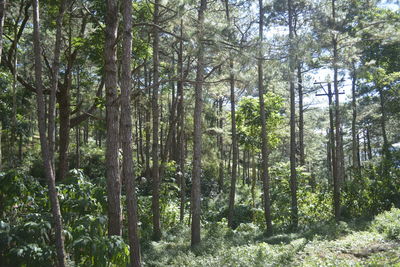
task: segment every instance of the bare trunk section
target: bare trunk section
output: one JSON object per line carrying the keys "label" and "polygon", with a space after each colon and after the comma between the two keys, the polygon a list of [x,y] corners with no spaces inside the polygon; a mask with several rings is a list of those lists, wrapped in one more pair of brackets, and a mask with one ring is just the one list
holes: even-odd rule
{"label": "bare trunk section", "polygon": [[357,173],[359,172],[359,166],[360,168],[359,161],[359,157],[358,153],[359,149],[359,145],[357,136],[358,136],[356,127],[357,117],[356,95],[356,80],[357,80],[355,68],[353,68],[352,79],[352,124],[351,128],[352,134],[352,161],[354,172]]}
{"label": "bare trunk section", "polygon": [[6,12],[6,0],[0,0],[0,64],[1,62],[3,46],[3,40],[2,35],[3,37],[3,32],[4,20]]}
{"label": "bare trunk section", "polygon": [[289,40],[290,44],[289,47],[289,73],[290,107],[290,174],[291,206],[291,225],[295,230],[298,225],[298,217],[297,194],[297,184],[296,161],[296,131],[295,96],[294,73],[295,68],[294,47],[293,38],[294,40],[293,31],[293,11],[292,0],[288,0],[289,26]]}
{"label": "bare trunk section", "polygon": [[231,113],[231,120],[232,142],[232,148],[233,154],[232,165],[233,163],[232,169],[231,184],[230,188],[229,201],[228,226],[232,228],[233,226],[234,212],[234,208],[236,188],[237,173],[238,157],[238,149],[237,138],[236,127],[235,96],[235,83],[233,71],[233,60],[231,57],[230,62],[230,91]]}
{"label": "bare trunk section", "polygon": [[[333,59],[334,81],[335,107],[335,129],[336,149],[335,153],[336,171],[336,177],[334,177],[334,208],[335,218],[337,221],[340,220],[341,215],[340,192],[341,184],[343,180],[343,171],[342,160],[343,156],[341,152],[342,151],[341,124],[339,105],[338,77],[338,49],[337,36],[333,35],[332,37],[333,51]],[[333,29],[335,32],[336,28],[336,17],[335,0],[332,0],[332,9]]]}
{"label": "bare trunk section", "polygon": [[[0,64],[1,62],[2,55],[3,41],[2,37],[3,35],[3,29],[5,13],[6,0],[0,0]],[[1,145],[2,129],[2,123],[0,120],[0,172],[2,168],[2,149]]]}
{"label": "bare trunk section", "polygon": [[333,111],[334,113],[333,99],[332,101],[333,94],[331,89],[331,85],[329,82],[328,87],[328,95],[329,113],[330,125],[329,130],[329,134],[328,151],[329,151],[328,155],[330,155],[329,164],[329,168],[331,172],[333,182],[335,180],[337,176],[336,171],[337,171],[336,166],[336,155],[335,137],[334,130],[334,116]]}
{"label": "bare trunk section", "polygon": [[204,45],[203,41],[204,31],[204,15],[207,4],[207,0],[201,0],[198,12],[198,28],[197,39],[198,43],[197,62],[196,76],[195,93],[194,123],[193,165],[192,176],[191,203],[191,215],[192,219],[191,230],[191,245],[193,247],[199,244],[201,240],[200,232],[201,232],[200,218],[201,214],[201,186],[200,182],[201,176],[202,138],[202,118],[203,96],[204,66]]}
{"label": "bare trunk section", "polygon": [[117,81],[116,44],[117,40],[118,18],[118,8],[116,0],[107,0],[106,5],[106,13],[105,20],[106,24],[105,33],[105,47],[104,51],[105,63],[105,71],[106,107],[106,127],[107,131],[106,136],[106,168],[107,186],[108,208],[108,236],[121,235],[121,224],[122,219],[121,214],[121,186],[119,173],[118,154],[118,139],[119,135],[118,122],[118,104]]}
{"label": "bare trunk section", "polygon": [[62,0],[60,4],[58,16],[56,22],[56,38],[54,50],[54,55],[52,69],[52,76],[50,94],[49,108],[48,115],[49,113],[48,120],[48,137],[50,158],[54,167],[55,136],[55,129],[56,107],[56,95],[58,88],[58,82],[60,63],[60,56],[61,50],[63,19],[68,0]]}
{"label": "bare trunk section", "polygon": [[[178,103],[177,112],[179,117],[178,132],[178,151],[179,173],[180,173],[179,177],[180,181],[179,180],[180,188],[180,222],[183,222],[184,218],[185,204],[185,193],[186,189],[185,172],[185,156],[184,123],[184,102],[183,81],[184,77],[183,68],[183,41],[181,38],[179,42],[178,65],[178,74],[180,78],[177,84]],[[183,21],[181,18],[180,29],[180,36],[183,37]]]}
{"label": "bare trunk section", "polygon": [[222,111],[223,103],[223,98],[221,97],[218,102],[219,117],[218,126],[220,128],[221,132],[218,137],[219,147],[220,160],[219,165],[219,170],[218,187],[219,192],[223,192],[224,178],[224,148],[223,141],[224,143],[223,135],[222,130],[223,132],[223,120],[224,122],[223,115],[223,109]]}
{"label": "bare trunk section", "polygon": [[62,220],[60,209],[55,182],[55,176],[50,157],[47,136],[46,137],[45,113],[44,108],[45,104],[44,100],[42,78],[42,71],[40,35],[39,14],[39,5],[38,0],[33,0],[34,33],[33,32],[35,59],[35,79],[37,95],[36,94],[37,104],[38,124],[40,137],[41,149],[44,165],[45,174],[48,181],[49,196],[50,200],[55,232],[55,236],[57,259],[58,266],[62,267],[66,266],[66,258],[64,246],[64,242]]}
{"label": "bare trunk section", "polygon": [[122,168],[124,183],[126,190],[126,198],[128,218],[128,236],[130,248],[130,265],[136,267],[141,266],[140,255],[140,247],[138,235],[137,220],[137,206],[134,169],[132,142],[132,123],[130,101],[130,95],[132,83],[131,80],[131,65],[132,43],[132,4],[131,0],[125,0],[122,2],[123,22],[123,28],[122,61],[121,90],[121,131],[123,158]]}
{"label": "bare trunk section", "polygon": [[266,114],[264,96],[265,91],[264,87],[263,78],[263,64],[262,60],[263,54],[263,44],[262,46],[263,38],[264,12],[263,4],[263,0],[259,0],[259,41],[258,76],[258,89],[259,93],[260,113],[261,122],[262,130],[261,134],[262,144],[261,152],[262,154],[262,175],[263,187],[264,209],[266,224],[267,233],[272,234],[272,223],[270,203],[270,194],[269,190],[270,184],[270,180],[268,167],[269,163],[268,140],[266,120]]}
{"label": "bare trunk section", "polygon": [[[159,168],[159,152],[160,148],[159,143],[159,106],[158,102],[159,98],[159,84],[158,86],[159,78],[159,32],[157,27],[153,27],[153,81],[154,87],[153,91],[152,104],[153,130],[152,157],[153,162],[152,171],[152,177],[153,181],[152,188],[152,207],[153,235],[153,240],[157,241],[161,240],[160,212],[159,201],[159,189],[160,185]],[[154,5],[154,9],[153,22],[156,26],[159,22],[159,0],[155,0]]]}
{"label": "bare trunk section", "polygon": [[[239,155],[237,140],[236,126],[235,93],[235,79],[233,71],[233,55],[231,54],[229,55],[230,59],[229,69],[230,73],[229,77],[230,91],[231,113],[231,123],[232,145],[233,157],[232,162],[233,166],[232,167],[231,183],[230,188],[229,198],[228,217],[228,226],[232,228],[234,227],[233,223],[234,215],[234,209],[236,188],[237,172],[238,159]],[[230,32],[231,22],[229,11],[229,5],[228,0],[226,0],[225,3],[226,14],[226,18],[228,23],[229,30]]]}
{"label": "bare trunk section", "polygon": [[378,88],[380,104],[381,116],[380,120],[381,124],[381,128],[383,141],[382,153],[386,158],[389,154],[389,145],[387,136],[386,125],[386,113],[384,105],[385,105],[384,93],[382,88]]}
{"label": "bare trunk section", "polygon": [[303,96],[303,85],[301,69],[301,64],[298,64],[297,71],[298,92],[299,104],[298,108],[299,116],[299,127],[298,125],[299,131],[299,148],[300,164],[301,166],[305,166],[305,158],[304,137],[304,117]]}

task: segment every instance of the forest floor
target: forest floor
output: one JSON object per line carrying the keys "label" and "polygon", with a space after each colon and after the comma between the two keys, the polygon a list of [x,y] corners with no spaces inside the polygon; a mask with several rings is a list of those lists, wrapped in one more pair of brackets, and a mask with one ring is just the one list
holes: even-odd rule
{"label": "forest floor", "polygon": [[206,225],[204,231],[202,244],[194,250],[190,250],[190,230],[186,227],[175,228],[162,242],[151,242],[143,245],[144,266],[241,266],[245,267],[256,266],[400,266],[400,242],[386,239],[384,235],[372,230],[367,221],[354,221],[349,223],[341,222],[337,224],[333,222],[313,226],[306,230],[292,233],[282,233],[267,237],[252,224],[242,224],[235,230],[231,230],[221,223]]}

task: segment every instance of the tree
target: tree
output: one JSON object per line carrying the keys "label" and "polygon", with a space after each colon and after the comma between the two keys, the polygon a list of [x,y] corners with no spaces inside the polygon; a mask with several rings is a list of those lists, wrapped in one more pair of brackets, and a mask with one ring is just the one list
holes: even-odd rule
{"label": "tree", "polygon": [[201,232],[200,220],[201,210],[201,186],[200,182],[201,174],[202,140],[202,123],[203,93],[204,69],[204,45],[203,41],[204,31],[204,14],[207,7],[207,0],[201,0],[198,12],[198,27],[197,38],[198,44],[196,73],[195,94],[194,123],[194,134],[193,157],[192,178],[191,201],[191,214],[192,218],[191,231],[191,245],[193,247],[199,244],[201,240],[200,232]]}
{"label": "tree", "polygon": [[38,122],[40,138],[41,150],[45,172],[48,183],[49,195],[55,231],[55,237],[58,266],[62,267],[66,266],[66,258],[63,233],[62,220],[55,182],[55,175],[51,161],[48,140],[46,135],[45,114],[45,109],[44,111],[45,104],[43,92],[42,73],[41,50],[40,31],[39,8],[39,4],[38,0],[33,0],[33,15],[34,31],[33,36],[34,40],[33,44],[35,53],[35,81],[37,92],[36,98],[37,104],[37,110]]}
{"label": "tree", "polygon": [[130,261],[131,265],[136,267],[141,266],[140,255],[140,245],[138,236],[137,221],[137,205],[135,185],[135,179],[133,161],[132,138],[132,125],[130,101],[131,87],[131,65],[132,43],[132,2],[129,0],[124,0],[122,4],[123,21],[124,25],[123,32],[122,56],[121,93],[121,133],[123,157],[122,170],[124,182],[126,189],[126,196],[128,219],[128,233],[130,248]]}
{"label": "tree", "polygon": [[108,207],[108,215],[109,221],[108,232],[109,236],[116,235],[121,235],[121,223],[122,219],[121,214],[121,186],[119,172],[118,154],[119,142],[119,124],[118,113],[119,107],[117,89],[117,75],[116,48],[118,24],[118,6],[116,0],[107,0],[106,5],[106,9],[105,20],[106,24],[105,31],[105,39],[104,56],[105,62],[104,71],[106,94],[106,123],[107,131],[106,154],[106,167],[107,185]]}
{"label": "tree", "polygon": [[[159,113],[159,104],[158,102],[159,94],[159,32],[157,26],[153,27],[153,86],[154,86],[152,98],[152,116],[153,121],[152,160],[153,160],[152,175],[153,182],[152,189],[152,202],[153,224],[153,238],[156,242],[161,239],[160,213],[159,200],[160,175],[159,160],[159,120],[160,122]],[[154,25],[158,25],[159,17],[159,0],[155,0],[154,7],[153,21]]]}
{"label": "tree", "polygon": [[262,145],[261,151],[262,155],[262,175],[263,187],[264,209],[267,232],[272,234],[272,222],[270,205],[270,191],[269,193],[270,180],[268,168],[269,167],[268,156],[268,140],[266,120],[266,115],[264,97],[263,67],[263,50],[262,50],[264,18],[264,10],[263,1],[259,0],[259,39],[258,70],[258,88],[260,108],[261,125],[262,129],[261,133]]}
{"label": "tree", "polygon": [[292,0],[288,0],[287,5],[288,3],[289,35],[289,80],[290,102],[290,169],[291,173],[290,178],[291,200],[291,213],[292,227],[297,229],[298,223],[298,218],[297,195],[297,185],[296,162],[296,130],[295,97],[294,74],[295,67],[294,54],[294,45],[293,41],[294,37],[293,20],[293,6]]}
{"label": "tree", "polygon": [[[235,196],[237,175],[238,163],[238,153],[239,155],[238,146],[236,128],[236,112],[235,107],[236,103],[235,98],[235,82],[234,69],[233,71],[234,65],[232,50],[229,53],[229,67],[230,73],[229,77],[230,91],[231,117],[232,146],[232,167],[231,182],[229,200],[228,223],[229,227],[233,227],[234,212]],[[228,0],[226,0],[225,3],[226,14],[226,18],[228,23],[228,30],[232,32],[231,25],[231,20],[229,12],[229,7]],[[230,39],[233,39],[233,35],[231,32],[229,35]]]}

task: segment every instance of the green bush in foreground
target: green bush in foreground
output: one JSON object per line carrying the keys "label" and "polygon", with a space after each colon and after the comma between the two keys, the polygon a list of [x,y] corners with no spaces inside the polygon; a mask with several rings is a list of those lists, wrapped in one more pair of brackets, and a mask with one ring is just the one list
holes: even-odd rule
{"label": "green bush in foreground", "polygon": [[384,212],[376,216],[372,224],[372,228],[378,232],[381,233],[389,239],[395,239],[400,240],[400,209],[396,208],[392,208],[391,210],[387,211]]}

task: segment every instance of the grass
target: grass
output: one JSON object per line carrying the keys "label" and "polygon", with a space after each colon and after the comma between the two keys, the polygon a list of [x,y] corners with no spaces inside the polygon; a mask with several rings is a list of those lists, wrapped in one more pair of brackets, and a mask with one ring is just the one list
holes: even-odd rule
{"label": "grass", "polygon": [[180,225],[170,231],[161,242],[150,242],[143,244],[144,266],[241,266],[245,267],[252,266],[396,266],[400,266],[400,240],[390,239],[382,232],[376,231],[375,226],[371,227],[369,221],[361,220],[362,221],[341,222],[337,223],[333,222],[322,223],[291,233],[278,233],[272,236],[267,236],[254,224],[242,224],[236,230],[232,230],[227,227],[225,222],[209,223],[203,226],[202,243],[194,249],[190,249],[190,229],[186,226]]}

